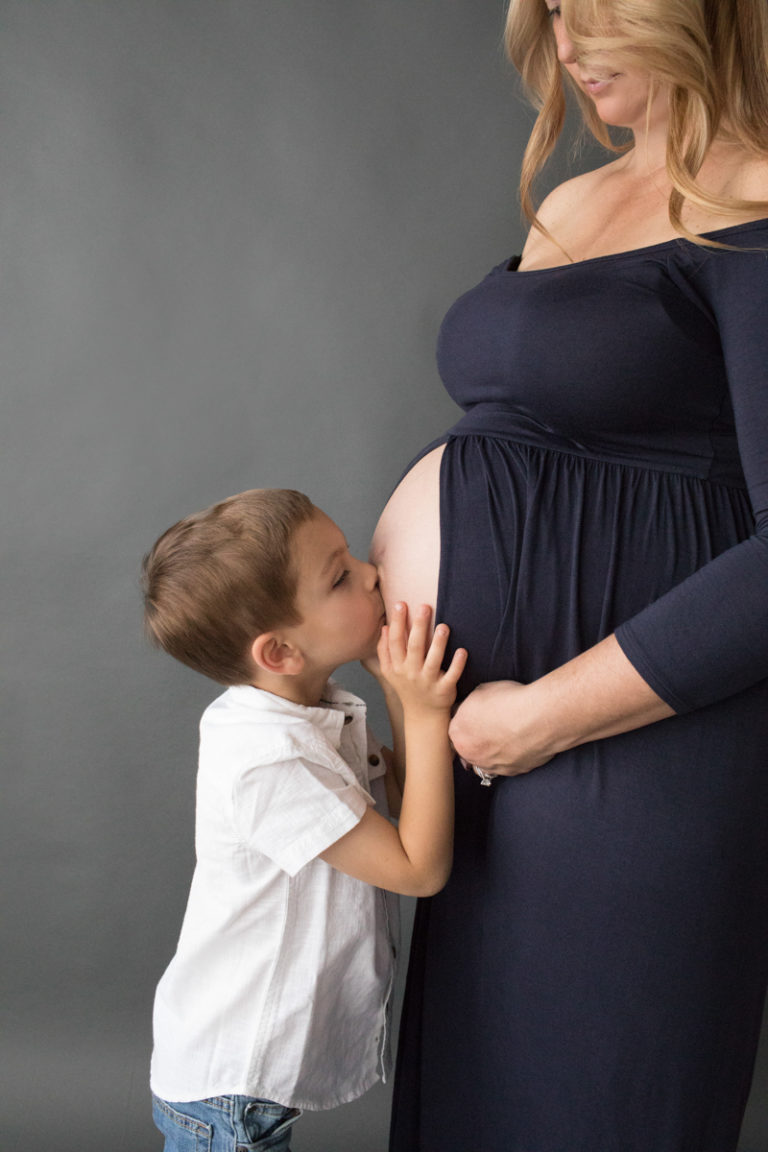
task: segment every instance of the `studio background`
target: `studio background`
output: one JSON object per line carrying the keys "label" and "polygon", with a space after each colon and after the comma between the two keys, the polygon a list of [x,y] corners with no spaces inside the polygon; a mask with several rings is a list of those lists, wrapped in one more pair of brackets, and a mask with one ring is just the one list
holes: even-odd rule
{"label": "studio background", "polygon": [[[3,871],[5,896],[1,932],[3,995],[0,1145],[5,1152],[52,1145],[62,1152],[158,1152],[163,1142],[151,1124],[147,1088],[153,988],[175,947],[192,869],[197,719],[218,688],[149,648],[142,636],[138,574],[141,557],[161,531],[181,516],[247,487],[297,486],[342,525],[356,553],[364,556],[378,513],[409,459],[457,418],[433,365],[437,326],[452,301],[522,242],[515,184],[531,117],[502,51],[503,0],[0,0],[0,292],[2,323],[0,454],[2,571]],[[296,1131],[295,1152],[384,1152],[390,1088],[378,1088],[347,1108],[304,1117]],[[768,1150],[768,1073],[759,1071],[744,1134],[744,1148]],[[373,724],[385,737],[382,708],[368,677],[351,667],[344,681],[373,700]]]}

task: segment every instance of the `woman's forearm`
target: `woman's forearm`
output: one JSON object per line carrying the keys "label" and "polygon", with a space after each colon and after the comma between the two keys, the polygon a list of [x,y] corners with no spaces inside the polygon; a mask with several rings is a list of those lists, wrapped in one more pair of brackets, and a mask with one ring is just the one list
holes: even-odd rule
{"label": "woman's forearm", "polygon": [[614,636],[610,636],[598,644],[536,682],[535,691],[542,694],[542,707],[545,714],[552,707],[557,709],[551,738],[553,754],[584,743],[638,728],[673,715],[675,711],[661,699],[640,675],[625,655]]}
{"label": "woman's forearm", "polygon": [[505,681],[480,686],[461,704],[451,724],[450,737],[458,753],[469,762],[509,774],[517,774],[546,763],[558,753],[581,744],[638,728],[673,715],[673,710],[649,687],[627,658],[612,635],[574,659],[528,685]]}

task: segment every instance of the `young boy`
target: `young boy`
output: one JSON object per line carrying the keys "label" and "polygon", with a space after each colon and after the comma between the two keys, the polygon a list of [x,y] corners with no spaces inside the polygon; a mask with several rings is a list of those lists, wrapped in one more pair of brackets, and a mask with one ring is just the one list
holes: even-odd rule
{"label": "young boy", "polygon": [[[422,605],[409,627],[406,606],[400,603],[387,625],[375,567],[352,558],[340,529],[302,494],[285,490],[252,490],[175,524],[159,539],[143,563],[145,623],[154,641],[177,659],[229,687],[206,710],[201,721],[196,826],[197,863],[176,954],[156,990],[151,1083],[156,1124],[166,1137],[165,1152],[289,1149],[291,1125],[302,1109],[325,1109],[356,1098],[387,1072],[388,1006],[393,974],[392,927],[384,890],[415,895],[432,894],[444,885],[451,866],[454,801],[447,722],[467,653],[460,649],[442,672],[448,629],[440,624],[428,641],[430,611]],[[351,660],[362,660],[381,682],[392,724],[394,752],[383,749],[367,734],[364,703],[328,680],[334,669]],[[399,828],[376,810],[372,794],[378,787],[381,806],[400,810]]]}

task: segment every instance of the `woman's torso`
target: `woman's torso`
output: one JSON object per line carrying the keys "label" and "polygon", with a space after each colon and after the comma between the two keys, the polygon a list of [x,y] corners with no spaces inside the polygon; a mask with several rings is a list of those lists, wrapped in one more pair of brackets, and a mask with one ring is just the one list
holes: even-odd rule
{"label": "woman's torso", "polygon": [[[663,171],[639,179],[633,175],[631,152],[597,169],[582,174],[557,187],[541,206],[540,217],[550,231],[548,235],[533,228],[528,235],[519,264],[520,272],[553,270],[572,258],[589,266],[594,259],[633,253],[675,241],[678,235],[670,221],[668,204],[671,187]],[[422,456],[404,476],[384,510],[374,534],[370,558],[380,566],[384,596],[388,609],[400,598],[411,604],[436,602],[440,560],[439,481],[443,444]],[[768,198],[768,161],[745,152],[739,145],[720,140],[714,143],[697,179],[711,194],[757,201]],[[737,226],[765,217],[764,209],[748,210],[725,219],[703,205],[684,204],[683,223],[692,233],[703,234],[731,223]],[[531,338],[546,341],[545,331]],[[600,339],[606,330],[600,325]],[[536,408],[535,396],[529,402]]]}
{"label": "woman's torso", "polygon": [[[641,474],[682,476],[742,492],[743,484],[718,330],[687,273],[710,253],[677,238],[627,252],[606,254],[572,264],[517,271],[515,262],[501,265],[457,301],[444,320],[438,348],[439,366],[447,389],[467,413],[459,426],[475,423],[477,435],[502,433],[507,442],[635,469]],[[396,489],[377,526],[371,555],[381,567],[385,601],[436,602],[440,573],[440,497],[441,467],[444,442],[417,460]],[[757,221],[753,238],[749,224],[719,231],[724,242],[765,244],[765,222]],[[666,578],[637,593],[639,602],[661,594]],[[686,562],[695,567],[709,559],[706,545]],[[742,536],[744,521],[727,527],[726,535]],[[673,571],[668,580],[684,578],[688,571]],[[714,544],[717,551],[734,541],[727,538]]]}

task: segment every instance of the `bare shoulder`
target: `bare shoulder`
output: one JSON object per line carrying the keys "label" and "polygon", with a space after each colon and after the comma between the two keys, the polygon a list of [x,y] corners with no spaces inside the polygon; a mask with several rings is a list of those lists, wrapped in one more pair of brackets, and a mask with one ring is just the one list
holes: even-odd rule
{"label": "bare shoulder", "polygon": [[744,159],[741,165],[739,174],[740,178],[740,184],[739,197],[744,199],[764,201],[768,207],[768,157],[750,155]]}
{"label": "bare shoulder", "polygon": [[537,212],[538,221],[546,233],[535,227],[530,230],[523,250],[522,265],[534,267],[562,261],[563,252],[573,257],[576,252],[569,252],[570,248],[581,248],[584,234],[589,234],[593,228],[592,217],[598,218],[602,209],[604,187],[613,170],[615,161],[606,165],[575,176],[555,187],[542,202]]}
{"label": "bare shoulder", "polygon": [[[765,203],[767,209],[763,214],[768,215],[768,157],[747,151],[738,145],[721,143],[713,147],[702,169],[701,180],[703,185],[719,195],[738,199]],[[755,214],[746,212],[745,218]]]}
{"label": "bare shoulder", "polygon": [[540,206],[537,215],[542,225],[551,230],[558,229],[572,219],[574,214],[583,212],[585,203],[589,203],[593,195],[598,192],[612,163],[603,167],[585,172],[571,178],[557,186],[548,194]]}

